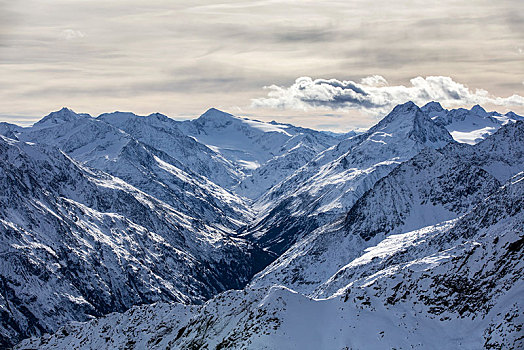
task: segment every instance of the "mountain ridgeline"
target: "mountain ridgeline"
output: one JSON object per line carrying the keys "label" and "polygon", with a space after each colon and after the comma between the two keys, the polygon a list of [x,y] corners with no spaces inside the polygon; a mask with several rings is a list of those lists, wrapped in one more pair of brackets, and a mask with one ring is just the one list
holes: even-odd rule
{"label": "mountain ridgeline", "polygon": [[65,108],[50,114],[29,128],[0,122],[0,347],[56,349],[166,349],[206,348],[211,349],[280,349],[485,348],[520,348],[523,344],[523,248],[524,118],[513,113],[488,112],[479,106],[447,110],[435,101],[421,107],[409,102],[398,106],[366,132],[335,134],[285,124],[245,119],[212,108],[194,120],[177,121],[159,113],[143,116],[117,111],[94,117]]}

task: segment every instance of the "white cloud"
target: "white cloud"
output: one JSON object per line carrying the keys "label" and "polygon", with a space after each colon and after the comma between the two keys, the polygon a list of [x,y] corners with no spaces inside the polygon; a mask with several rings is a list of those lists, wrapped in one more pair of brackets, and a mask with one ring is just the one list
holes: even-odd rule
{"label": "white cloud", "polygon": [[85,37],[85,34],[82,32],[78,30],[68,29],[66,29],[61,32],[62,39],[63,38],[69,40],[83,38]]}
{"label": "white cloud", "polygon": [[465,85],[455,81],[451,77],[439,76],[417,77],[410,80],[411,85],[407,86],[402,85],[390,86],[383,76],[374,75],[363,79],[358,83],[350,80],[341,81],[336,79],[313,79],[309,77],[299,77],[290,87],[284,87],[273,85],[265,88],[270,90],[267,97],[255,99],[251,102],[254,107],[263,107],[306,110],[319,108],[324,109],[343,110],[356,109],[361,110],[374,114],[384,113],[396,104],[412,101],[419,105],[432,101],[437,101],[447,106],[474,104],[491,104],[503,106],[524,106],[524,97],[516,94],[508,97],[501,97],[495,96],[482,89],[471,90]]}
{"label": "white cloud", "polygon": [[369,86],[373,86],[377,87],[384,86],[388,86],[388,84],[387,80],[383,77],[379,75],[374,75],[362,79],[361,82],[361,84]]}

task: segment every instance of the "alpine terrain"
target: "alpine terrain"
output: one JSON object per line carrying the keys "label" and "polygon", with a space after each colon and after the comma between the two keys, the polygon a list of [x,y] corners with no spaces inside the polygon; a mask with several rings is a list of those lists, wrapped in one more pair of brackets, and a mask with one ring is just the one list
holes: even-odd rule
{"label": "alpine terrain", "polygon": [[445,109],[436,101],[421,107],[409,102],[396,106],[368,131],[337,134],[275,122],[265,122],[238,117],[212,108],[196,119],[178,121],[156,112],[146,116],[125,112],[106,113],[96,117],[65,108],[49,114],[29,128],[0,122],[0,348],[31,349],[473,349],[524,349],[524,118],[514,113],[488,112],[477,104],[470,109]]}

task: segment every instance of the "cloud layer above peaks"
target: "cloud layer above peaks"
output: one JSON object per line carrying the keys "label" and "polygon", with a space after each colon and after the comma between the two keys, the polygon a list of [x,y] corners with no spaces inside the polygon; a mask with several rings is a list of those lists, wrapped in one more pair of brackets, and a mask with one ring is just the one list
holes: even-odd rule
{"label": "cloud layer above peaks", "polygon": [[410,80],[410,85],[389,85],[387,80],[383,76],[373,75],[362,79],[358,82],[348,80],[326,79],[313,79],[309,77],[298,77],[291,86],[285,87],[274,85],[265,88],[269,90],[268,97],[254,99],[252,103],[253,107],[301,110],[321,109],[344,110],[362,110],[372,114],[381,114],[388,111],[392,106],[409,101],[413,101],[420,106],[431,101],[438,101],[442,104],[450,107],[460,105],[483,104],[489,104],[508,107],[524,106],[524,97],[516,94],[508,97],[495,96],[482,89],[471,90],[465,85],[455,81],[451,77],[439,76],[417,77]]}
{"label": "cloud layer above peaks", "polygon": [[[378,111],[385,105],[411,99],[420,103],[426,90],[435,99],[441,89],[458,92],[460,99],[480,103],[486,99],[481,88],[496,96],[524,95],[524,21],[522,0],[478,0],[474,2],[452,0],[395,2],[383,0],[336,0],[324,1],[302,0],[198,0],[194,1],[148,0],[107,1],[37,0],[12,1],[0,0],[0,117],[0,121],[35,121],[51,111],[65,106],[94,115],[114,110],[129,111],[146,115],[156,111],[180,119],[196,117],[211,106],[244,116],[267,121],[275,120],[313,128],[328,126],[344,130],[355,127],[366,127],[377,121],[362,111]],[[293,85],[296,77],[333,77],[352,81],[302,79]],[[501,107],[496,110],[506,112],[505,107],[524,115],[524,106]],[[469,87],[470,91],[445,78],[408,79],[419,77],[448,77]],[[270,88],[271,97],[261,87],[273,85],[281,87]],[[449,101],[454,101],[453,94],[442,93]],[[254,98],[259,108],[249,108]],[[318,113],[319,107],[327,108],[327,113]]]}

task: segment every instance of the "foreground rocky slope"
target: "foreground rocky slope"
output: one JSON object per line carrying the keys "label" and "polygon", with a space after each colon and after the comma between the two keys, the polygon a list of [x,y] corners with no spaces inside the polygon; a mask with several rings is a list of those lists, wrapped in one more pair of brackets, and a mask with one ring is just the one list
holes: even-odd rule
{"label": "foreground rocky slope", "polygon": [[[519,349],[524,345],[522,335],[524,292],[523,274],[524,218],[522,211],[524,192],[524,173],[520,173],[458,220],[388,237],[349,263],[323,287],[328,299],[311,299],[283,287],[272,287],[225,292],[198,308],[191,309],[177,305],[156,305],[80,325],[67,326],[54,335],[25,341],[17,349],[94,348],[105,349],[143,344],[152,349],[168,348],[249,349],[365,349],[380,349],[392,347],[399,349],[424,349],[459,348],[463,349],[496,348]],[[111,335],[111,329],[119,329],[116,334]]]}

